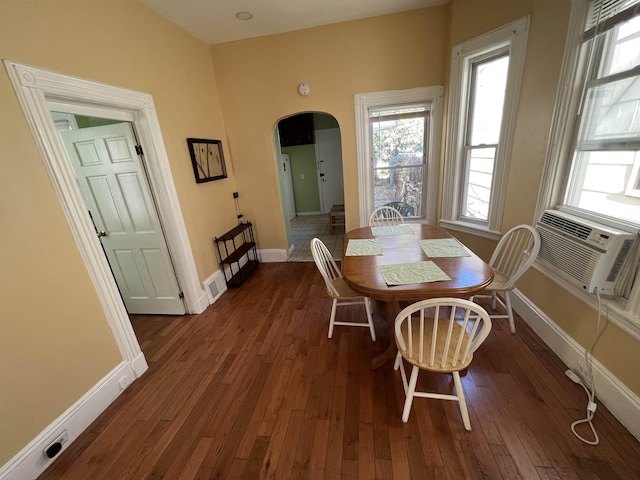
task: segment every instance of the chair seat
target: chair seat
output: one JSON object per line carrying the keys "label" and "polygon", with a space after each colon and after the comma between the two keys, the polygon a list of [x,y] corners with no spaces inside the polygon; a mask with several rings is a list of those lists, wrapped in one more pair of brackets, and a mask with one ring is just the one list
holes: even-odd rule
{"label": "chair seat", "polygon": [[353,299],[362,298],[362,295],[352,290],[350,286],[346,282],[343,278],[339,277],[333,280],[332,284],[337,291],[338,295],[333,294],[331,291],[327,290],[329,295],[334,298],[345,299]]}
{"label": "chair seat", "polygon": [[[460,371],[468,367],[473,358],[472,352],[464,359],[459,360],[455,366],[452,361],[455,353],[456,345],[451,345],[448,350],[444,365],[442,363],[447,334],[447,328],[437,328],[436,348],[433,365],[429,364],[430,359],[428,354],[425,354],[422,362],[419,361],[420,331],[420,326],[417,320],[412,323],[412,344],[413,357],[409,356],[408,343],[406,350],[401,349],[398,344],[398,349],[404,359],[409,363],[425,370],[436,372],[445,372]],[[433,329],[433,319],[425,319],[424,328],[424,346],[432,345]],[[459,323],[453,323],[452,334],[452,338],[458,338],[463,329]],[[462,352],[470,340],[470,336],[463,332],[463,340],[460,348]],[[405,322],[402,326],[404,338],[408,340],[407,323]]]}
{"label": "chair seat", "polygon": [[506,285],[509,280],[507,276],[498,272],[494,271],[494,277],[492,281],[485,289],[485,291],[504,291],[513,290],[514,287],[507,288]]}

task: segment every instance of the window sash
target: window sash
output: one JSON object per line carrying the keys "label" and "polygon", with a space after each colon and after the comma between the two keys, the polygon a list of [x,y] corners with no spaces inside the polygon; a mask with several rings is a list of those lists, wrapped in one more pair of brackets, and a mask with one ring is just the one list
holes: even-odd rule
{"label": "window sash", "polygon": [[[590,0],[573,0],[565,48],[565,54],[559,77],[561,79],[556,96],[554,113],[551,124],[548,146],[542,177],[542,184],[536,208],[536,220],[545,209],[554,208],[615,228],[630,232],[638,233],[638,227],[628,222],[609,218],[564,204],[563,200],[566,190],[569,185],[571,161],[575,151],[575,124],[586,79],[585,68],[588,58],[583,47],[585,39],[585,25],[590,8],[594,2]],[[603,299],[607,306],[609,319],[640,340],[640,284],[637,280],[632,288],[627,284],[625,297],[629,300],[617,298]],[[595,309],[599,304],[594,296],[575,288],[570,287],[552,272],[536,262],[534,267],[567,288],[571,293]],[[630,270],[636,270],[638,266],[632,264]]]}
{"label": "window sash", "polygon": [[[369,108],[369,123],[371,144],[370,149],[372,154],[371,163],[373,184],[371,190],[371,201],[374,207],[379,206],[375,181],[378,176],[375,172],[385,170],[390,171],[399,171],[403,169],[421,169],[420,179],[418,183],[421,191],[417,203],[413,197],[398,199],[394,197],[391,201],[401,201],[410,205],[415,213],[411,218],[425,218],[425,204],[427,196],[425,190],[427,186],[427,170],[429,146],[427,141],[430,137],[430,113],[431,107],[430,103],[421,103],[414,105],[407,105],[388,106],[381,108]],[[405,120],[408,119],[423,119],[422,148],[421,163],[386,165],[380,165],[375,157],[377,153],[373,143],[376,135],[375,127],[379,122]],[[412,111],[408,112],[394,113],[404,108]],[[404,195],[409,195],[407,191]]]}
{"label": "window sash", "polygon": [[[439,224],[448,228],[495,240],[499,239],[505,201],[508,174],[519,101],[519,94],[526,51],[529,17],[524,17],[497,29],[455,46],[452,49],[447,137],[447,149],[445,161],[444,187],[442,197],[442,217]],[[492,182],[490,203],[486,219],[470,218],[466,214],[463,202],[468,189],[465,183],[468,176],[467,147],[473,146],[467,143],[469,98],[470,66],[487,59],[496,58],[502,54],[509,54],[508,69],[499,139],[500,148],[496,152],[495,166]]]}

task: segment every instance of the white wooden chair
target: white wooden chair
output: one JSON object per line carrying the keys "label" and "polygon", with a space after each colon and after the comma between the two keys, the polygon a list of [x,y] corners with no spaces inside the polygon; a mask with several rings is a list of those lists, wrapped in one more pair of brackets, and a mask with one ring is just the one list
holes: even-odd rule
{"label": "white wooden chair", "polygon": [[[491,329],[491,321],[487,312],[480,306],[468,300],[451,298],[442,298],[421,301],[406,307],[396,316],[394,333],[398,351],[394,365],[395,370],[400,369],[404,389],[406,397],[402,414],[402,421],[407,423],[414,397],[419,397],[458,401],[465,429],[471,431],[469,416],[459,372],[468,367],[472,360],[475,351],[487,337]],[[456,393],[448,394],[416,391],[418,373],[420,369],[432,372],[452,374]],[[403,360],[411,365],[411,373],[408,380]]]}
{"label": "white wooden chair", "polygon": [[[311,250],[315,263],[325,282],[327,292],[333,299],[328,336],[331,339],[335,325],[369,327],[372,340],[375,341],[376,337],[373,321],[370,299],[359,294],[351,289],[343,278],[341,273],[328,249],[320,239],[314,238],[311,242]],[[356,304],[364,304],[367,318],[367,322],[357,322],[335,321],[337,306],[354,305]]]}
{"label": "white wooden chair", "polygon": [[[500,304],[505,310],[507,314],[492,314],[490,318],[509,318],[511,333],[515,333],[515,326],[510,296],[510,291],[514,289],[517,281],[529,268],[537,257],[540,247],[540,236],[534,228],[528,225],[518,225],[504,234],[497,246],[489,262],[494,272],[494,278],[490,285],[483,291],[471,298],[472,302],[479,298],[490,298],[492,302],[492,308],[496,309],[496,303]],[[497,295],[499,292],[504,296],[504,301]]]}
{"label": "white wooden chair", "polygon": [[369,219],[369,226],[392,226],[399,225],[404,223],[404,218],[400,212],[396,209],[390,206],[383,206],[379,207],[372,212]]}

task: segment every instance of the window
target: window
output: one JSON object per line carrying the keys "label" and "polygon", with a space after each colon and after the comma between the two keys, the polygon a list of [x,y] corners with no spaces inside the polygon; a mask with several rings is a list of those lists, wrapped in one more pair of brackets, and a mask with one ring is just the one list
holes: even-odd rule
{"label": "window", "polygon": [[447,147],[442,224],[450,228],[476,233],[493,238],[498,238],[504,202],[504,195],[512,142],[520,83],[524,61],[528,23],[527,17],[453,48],[449,105],[449,126],[447,132]]}
{"label": "window", "polygon": [[371,167],[373,180],[373,208],[390,205],[398,209],[405,218],[424,218],[423,186],[426,173],[426,153],[428,149],[428,141],[430,110],[429,103],[387,107],[373,107],[369,109]]}
{"label": "window", "polygon": [[[604,216],[640,224],[640,184],[638,176],[638,166],[640,162],[640,10],[633,15],[622,15],[616,22],[616,15],[609,11],[612,16],[598,28],[594,25],[585,32],[580,51],[579,75],[585,77],[583,96],[578,107],[575,124],[575,143],[568,183],[565,188],[564,202],[567,206]],[[594,2],[592,6],[592,17],[598,13],[601,2]],[[623,9],[626,2],[620,2],[619,8]]]}
{"label": "window", "polygon": [[438,188],[439,141],[441,133],[441,106],[443,87],[432,87],[424,87],[407,90],[383,92],[356,95],[355,100],[360,212],[360,225],[367,225],[369,216],[373,209],[388,203],[399,209],[404,217],[435,223]]}
{"label": "window", "polygon": [[[564,80],[559,87],[543,178],[547,179],[543,184],[537,210],[539,214],[546,208],[555,208],[626,231],[637,233],[640,228],[640,0],[577,0],[572,3],[572,10],[561,76]],[[614,321],[633,334],[640,337],[640,286],[638,260],[640,253],[632,254],[623,268],[626,273],[617,288],[617,296],[607,300]],[[595,303],[593,299],[584,297],[585,301]]]}

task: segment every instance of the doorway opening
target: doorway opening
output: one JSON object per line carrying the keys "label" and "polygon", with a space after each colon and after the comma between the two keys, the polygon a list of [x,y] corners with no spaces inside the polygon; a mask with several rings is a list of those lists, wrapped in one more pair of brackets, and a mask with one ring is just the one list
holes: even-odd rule
{"label": "doorway opening", "polygon": [[289,251],[289,261],[313,261],[310,248],[310,240],[315,237],[320,238],[334,255],[341,256],[344,226],[330,228],[329,212],[336,205],[344,205],[344,187],[341,136],[339,124],[333,115],[321,112],[303,112],[282,119],[278,122],[275,134],[276,153],[284,218],[287,231]]}
{"label": "doorway opening", "polygon": [[186,313],[183,298],[150,185],[144,160],[144,154],[136,135],[134,123],[117,119],[79,115],[63,111],[52,111],[51,115],[67,151],[83,199],[128,314],[147,314],[182,315]]}

